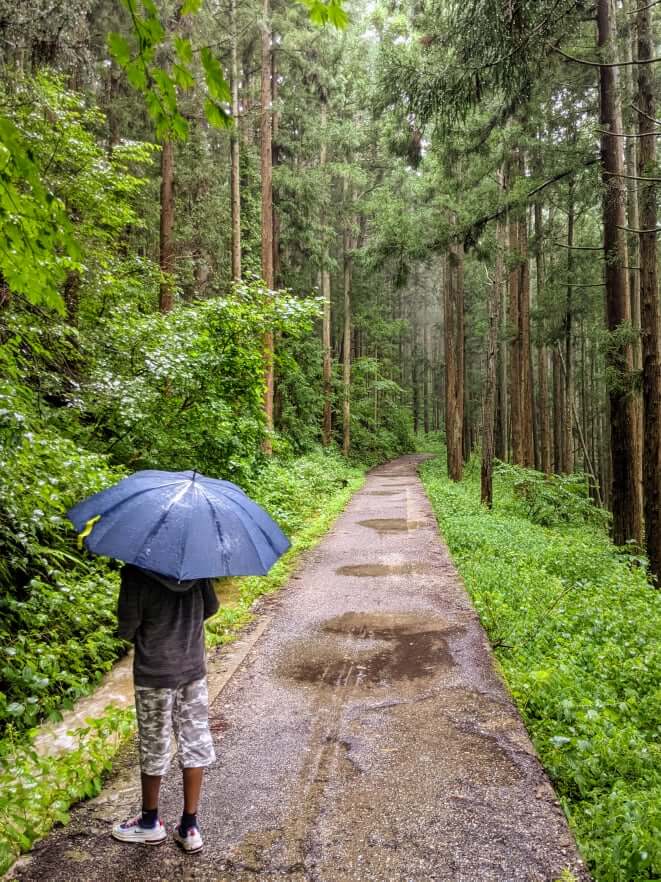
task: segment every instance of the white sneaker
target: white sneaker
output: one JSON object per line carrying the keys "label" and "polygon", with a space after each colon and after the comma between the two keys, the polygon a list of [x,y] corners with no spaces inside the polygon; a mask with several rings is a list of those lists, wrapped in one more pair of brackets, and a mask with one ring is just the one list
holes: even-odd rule
{"label": "white sneaker", "polygon": [[175,826],[173,833],[175,841],[188,853],[193,853],[199,851],[203,848],[203,841],[199,829],[196,827],[189,828],[186,835],[182,835],[179,830],[179,826]]}
{"label": "white sneaker", "polygon": [[158,819],[153,827],[145,827],[141,826],[141,815],[132,819],[116,824],[112,831],[112,836],[116,839],[123,842],[138,844],[154,845],[159,844],[167,838],[167,833],[162,821]]}

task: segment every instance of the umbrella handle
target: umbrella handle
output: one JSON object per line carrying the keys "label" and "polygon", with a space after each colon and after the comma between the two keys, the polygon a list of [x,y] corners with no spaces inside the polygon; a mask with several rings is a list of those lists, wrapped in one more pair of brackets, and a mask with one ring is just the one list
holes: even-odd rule
{"label": "umbrella handle", "polygon": [[91,533],[96,523],[101,519],[101,515],[97,515],[87,521],[82,531],[78,534],[77,543],[79,549],[83,549],[83,540],[88,537]]}

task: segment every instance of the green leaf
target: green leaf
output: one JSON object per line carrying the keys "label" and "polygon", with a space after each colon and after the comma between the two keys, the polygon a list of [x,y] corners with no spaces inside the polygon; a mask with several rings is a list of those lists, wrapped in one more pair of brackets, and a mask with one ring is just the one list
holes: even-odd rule
{"label": "green leaf", "polygon": [[228,84],[224,76],[221,64],[208,47],[201,49],[201,58],[205,73],[205,78],[210,97],[217,101],[230,103],[231,99],[231,92]]}
{"label": "green leaf", "polygon": [[215,102],[210,98],[206,98],[204,105],[205,115],[210,124],[215,127],[221,129],[225,129],[231,127],[233,123],[232,118],[229,112]]}
{"label": "green leaf", "polygon": [[130,46],[127,40],[118,33],[112,32],[108,35],[107,42],[110,53],[120,66],[124,68],[130,63],[132,55]]}
{"label": "green leaf", "polygon": [[187,68],[178,64],[174,64],[172,70],[173,79],[178,87],[185,91],[192,89],[195,84],[195,79]]}
{"label": "green leaf", "polygon": [[190,40],[177,36],[174,40],[175,52],[181,64],[187,66],[191,64],[193,60],[193,55],[192,46]]}
{"label": "green leaf", "polygon": [[202,5],[202,0],[183,0],[180,10],[182,16],[198,12]]}

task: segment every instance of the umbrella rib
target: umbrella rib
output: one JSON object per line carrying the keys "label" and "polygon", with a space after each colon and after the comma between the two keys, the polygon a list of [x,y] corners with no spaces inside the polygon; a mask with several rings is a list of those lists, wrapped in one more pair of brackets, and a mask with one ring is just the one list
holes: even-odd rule
{"label": "umbrella rib", "polygon": [[236,505],[250,520],[262,535],[274,554],[278,555],[278,552],[273,542],[268,534],[255,520],[249,510],[244,507],[239,500],[232,500]]}
{"label": "umbrella rib", "polygon": [[219,545],[226,572],[229,572],[228,559],[224,543],[224,537],[220,522],[217,516],[216,510],[207,496],[206,492],[203,492],[204,499],[211,512],[212,518],[215,525],[219,543]]}
{"label": "umbrella rib", "polygon": [[[279,555],[269,537],[254,519],[250,513],[235,500],[233,500],[238,508],[245,516],[249,518],[250,525],[257,529],[266,541],[277,559]],[[254,550],[264,570],[268,571],[269,565],[263,559],[259,549],[253,541]],[[235,515],[248,536],[250,536],[250,530],[248,524],[247,526],[235,511]],[[215,509],[205,490],[204,496],[207,502],[214,513],[214,519],[216,519]],[[215,520],[219,527],[220,528],[219,522]]]}
{"label": "umbrella rib", "polygon": [[[174,505],[179,502],[181,497],[189,488],[184,486],[179,492],[172,497],[167,506],[161,514],[158,520],[149,532],[143,541],[139,556],[141,556],[146,545],[151,541],[161,528]],[[174,574],[175,579],[179,577]]]}

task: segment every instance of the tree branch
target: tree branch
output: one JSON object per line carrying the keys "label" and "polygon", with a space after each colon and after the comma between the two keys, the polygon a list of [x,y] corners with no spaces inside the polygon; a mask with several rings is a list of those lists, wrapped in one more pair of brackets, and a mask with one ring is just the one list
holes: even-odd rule
{"label": "tree branch", "polygon": [[657,228],[647,229],[638,229],[626,226],[617,225],[617,228],[625,231],[640,234],[648,234],[657,233],[661,232],[661,227]]}
{"label": "tree branch", "polygon": [[598,251],[602,251],[604,246],[603,245],[597,246],[577,246],[571,245],[554,240],[554,245],[564,248],[572,250]]}
{"label": "tree branch", "polygon": [[631,103],[631,108],[644,117],[653,122],[656,126],[661,126],[661,120],[658,120],[651,116],[641,109],[635,105],[636,104]]}
{"label": "tree branch", "polygon": [[626,15],[630,16],[634,16],[641,12],[651,8],[659,4],[661,0],[654,0],[646,5],[645,5],[626,13]]}
{"label": "tree branch", "polygon": [[622,178],[630,180],[642,181],[658,183],[661,183],[661,178],[657,177],[651,177],[630,175],[622,173],[618,173],[606,170],[603,170],[602,173],[606,175],[611,176]]}
{"label": "tree branch", "polygon": [[567,60],[587,66],[602,68],[609,68],[630,66],[656,63],[661,62],[661,56],[648,59],[641,61],[636,60],[634,61],[614,62],[608,63],[591,61],[584,59],[580,59],[565,52],[555,45],[551,44],[547,44],[552,50],[559,54]]}
{"label": "tree branch", "polygon": [[528,203],[531,198],[548,187],[562,180],[575,174],[583,169],[596,165],[600,161],[596,156],[585,160],[584,165],[566,170],[555,175],[529,191],[523,198],[516,200],[508,200],[497,210],[474,221],[465,231],[464,241],[468,244],[475,241],[486,224],[503,216],[514,206]]}
{"label": "tree branch", "polygon": [[627,138],[642,138],[651,136],[656,137],[661,137],[661,132],[648,132],[640,134],[641,133],[617,133],[602,129],[596,129],[598,133],[614,137]]}

